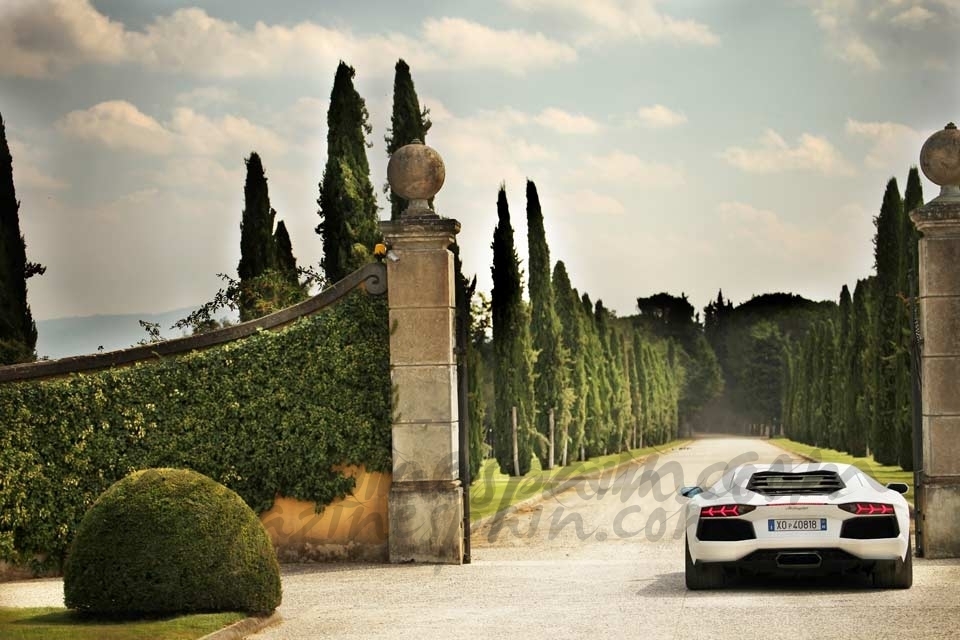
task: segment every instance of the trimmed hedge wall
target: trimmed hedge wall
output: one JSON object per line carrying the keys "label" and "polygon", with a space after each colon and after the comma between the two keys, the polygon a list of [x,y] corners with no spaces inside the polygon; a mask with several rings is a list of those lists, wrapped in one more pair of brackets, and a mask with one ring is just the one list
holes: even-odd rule
{"label": "trimmed hedge wall", "polygon": [[264,331],[239,341],[154,362],[49,380],[0,384],[0,559],[41,568],[61,567],[65,552],[84,513],[105,489],[134,470],[155,467],[191,468],[236,491],[256,513],[269,509],[277,493],[323,505],[352,491],[354,480],[332,470],[336,464],[358,464],[374,472],[391,469],[391,390],[389,372],[389,331],[386,299],[357,291],[321,313],[303,318],[281,331]]}

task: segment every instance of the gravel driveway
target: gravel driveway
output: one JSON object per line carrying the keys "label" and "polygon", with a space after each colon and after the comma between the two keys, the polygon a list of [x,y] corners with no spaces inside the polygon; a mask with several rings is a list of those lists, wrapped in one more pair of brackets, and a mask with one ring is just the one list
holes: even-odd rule
{"label": "gravel driveway", "polygon": [[381,638],[388,639],[459,638],[726,638],[770,640],[778,638],[947,638],[960,626],[960,561],[915,561],[915,586],[908,591],[880,591],[855,581],[771,582],[744,584],[719,592],[686,592],[683,575],[683,540],[677,527],[680,503],[676,496],[677,486],[715,480],[729,461],[771,462],[785,453],[762,440],[727,438],[703,439],[613,477],[586,482],[531,509],[473,534],[473,564],[460,567],[327,565],[286,568],[284,578],[283,624],[257,634],[254,638]]}

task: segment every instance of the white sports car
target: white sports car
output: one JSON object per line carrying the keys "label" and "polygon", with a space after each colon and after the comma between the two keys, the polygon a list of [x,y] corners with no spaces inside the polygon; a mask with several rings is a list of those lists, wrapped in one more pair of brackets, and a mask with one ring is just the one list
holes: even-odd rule
{"label": "white sports car", "polygon": [[858,572],[870,574],[876,587],[909,588],[912,584],[912,559],[909,506],[901,494],[907,492],[907,485],[893,482],[884,487],[857,468],[846,464],[807,463],[799,464],[748,465],[732,468],[710,488],[683,487],[679,494],[690,499],[686,507],[686,585],[689,590],[721,588],[732,574],[778,574],[799,575]]}

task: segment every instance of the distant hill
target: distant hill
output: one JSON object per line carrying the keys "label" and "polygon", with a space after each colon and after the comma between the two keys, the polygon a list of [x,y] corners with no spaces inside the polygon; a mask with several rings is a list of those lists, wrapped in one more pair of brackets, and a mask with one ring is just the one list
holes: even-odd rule
{"label": "distant hill", "polygon": [[[99,347],[103,346],[103,351],[110,351],[129,347],[146,338],[147,334],[139,324],[138,320],[159,323],[161,336],[168,339],[182,336],[183,332],[169,329],[173,324],[193,311],[197,307],[189,307],[160,313],[154,313],[111,315],[100,315],[81,317],[69,317],[37,321],[38,338],[36,348],[38,356],[54,359],[70,356],[97,353]],[[224,316],[231,317],[231,312],[224,312]]]}

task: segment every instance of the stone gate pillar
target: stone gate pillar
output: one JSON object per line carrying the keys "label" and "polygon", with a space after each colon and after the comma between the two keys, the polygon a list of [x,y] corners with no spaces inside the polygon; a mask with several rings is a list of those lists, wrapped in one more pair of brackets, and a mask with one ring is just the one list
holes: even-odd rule
{"label": "stone gate pillar", "polygon": [[388,167],[388,180],[393,190],[410,201],[399,220],[380,223],[388,249],[387,257],[391,379],[394,387],[392,439],[393,455],[392,487],[389,498],[389,555],[391,563],[416,562],[460,564],[463,558],[463,496],[459,471],[457,379],[455,348],[455,300],[453,255],[448,249],[461,227],[456,220],[440,218],[427,203],[443,185],[445,172],[441,157],[432,149],[417,141],[394,152]]}
{"label": "stone gate pillar", "polygon": [[921,170],[931,181],[941,186],[941,195],[909,214],[922,235],[919,248],[919,287],[921,326],[923,336],[922,361],[922,415],[923,467],[921,475],[925,556],[931,558],[960,557],[960,185],[960,133],[952,122],[945,129],[932,135],[922,147],[920,159]]}

